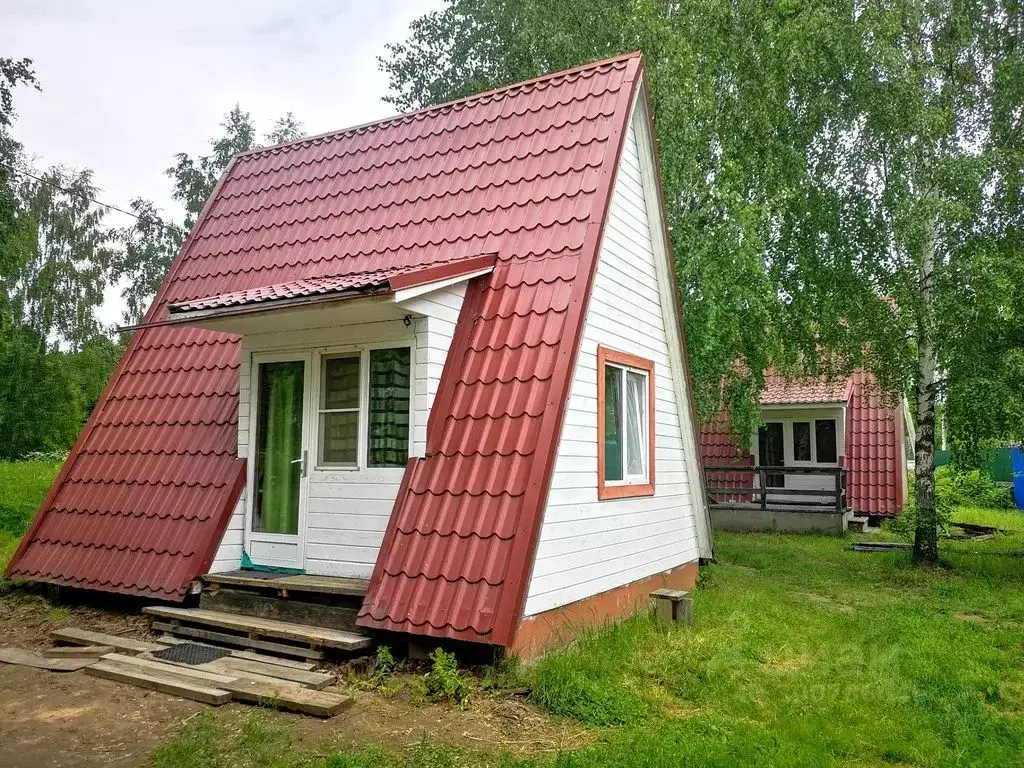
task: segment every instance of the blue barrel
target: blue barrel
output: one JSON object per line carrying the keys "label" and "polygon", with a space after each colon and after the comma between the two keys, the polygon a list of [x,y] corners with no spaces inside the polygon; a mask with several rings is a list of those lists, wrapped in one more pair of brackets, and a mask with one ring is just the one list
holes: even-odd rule
{"label": "blue barrel", "polygon": [[1019,509],[1024,509],[1024,451],[1021,447],[1017,446],[1011,448],[1011,461],[1013,476],[1013,496],[1015,504]]}

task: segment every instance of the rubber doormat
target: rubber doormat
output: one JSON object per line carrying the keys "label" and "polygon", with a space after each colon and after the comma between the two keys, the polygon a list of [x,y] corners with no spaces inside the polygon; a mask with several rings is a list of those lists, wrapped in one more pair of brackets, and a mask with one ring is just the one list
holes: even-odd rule
{"label": "rubber doormat", "polygon": [[230,655],[230,651],[198,643],[180,643],[159,651],[155,651],[150,654],[153,658],[192,665],[197,665],[213,661]]}

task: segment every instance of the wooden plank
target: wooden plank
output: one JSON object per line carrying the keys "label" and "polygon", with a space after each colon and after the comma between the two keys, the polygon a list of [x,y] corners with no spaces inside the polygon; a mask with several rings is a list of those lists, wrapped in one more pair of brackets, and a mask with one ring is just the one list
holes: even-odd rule
{"label": "wooden plank", "polygon": [[188,623],[219,627],[249,634],[284,639],[294,642],[306,643],[313,646],[321,646],[349,650],[357,650],[369,647],[373,642],[369,637],[339,630],[219,612],[202,609],[190,609],[161,606],[152,606],[142,609],[146,614]]}
{"label": "wooden plank", "polygon": [[205,686],[182,677],[148,671],[110,661],[104,660],[85,668],[87,674],[119,682],[126,683],[172,695],[198,701],[215,706],[227,703],[232,699],[232,693],[223,689]]}
{"label": "wooden plank", "polygon": [[307,671],[314,671],[318,666],[313,663],[278,657],[250,651],[238,650],[233,650],[230,655],[234,658],[245,659],[288,668]]}
{"label": "wooden plank", "polygon": [[319,660],[325,658],[322,650],[299,646],[290,646],[278,643],[192,627],[182,626],[176,623],[153,621],[153,630],[166,632],[180,636],[205,640],[226,645],[232,645],[285,655],[297,656],[303,658]]}
{"label": "wooden plank", "polygon": [[314,671],[317,667],[316,663],[302,661],[245,650],[229,649],[209,644],[199,643],[192,639],[165,634],[160,637],[160,641],[169,645],[173,645],[185,643],[193,643],[220,650],[227,650],[231,657],[264,663],[304,671]]}
{"label": "wooden plank", "polygon": [[200,602],[201,609],[280,621],[347,631],[355,631],[358,611],[357,605],[327,605],[237,589],[204,590]]}
{"label": "wooden plank", "polygon": [[239,700],[322,717],[331,717],[354,703],[352,697],[312,690],[273,685],[241,679],[226,686],[234,698]]}
{"label": "wooden plank", "polygon": [[238,678],[228,674],[221,674],[198,668],[194,666],[182,664],[165,663],[164,661],[140,656],[131,656],[114,653],[103,656],[102,660],[142,669],[146,671],[179,676],[217,685],[229,682]]}
{"label": "wooden plank", "polygon": [[96,658],[46,658],[28,650],[14,647],[0,647],[0,662],[16,665],[48,670],[65,672],[78,670],[95,663]]}
{"label": "wooden plank", "polygon": [[275,678],[294,682],[311,689],[320,690],[336,682],[336,678],[333,674],[295,670],[248,660],[227,657],[217,660],[218,667],[249,674],[257,674],[264,677]]}
{"label": "wooden plank", "polygon": [[114,652],[116,650],[112,646],[102,645],[95,645],[91,646],[60,646],[42,650],[41,655],[45,657],[54,658],[98,658],[105,654]]}
{"label": "wooden plank", "polygon": [[189,664],[182,662],[153,658],[147,654],[142,654],[139,658],[149,659],[157,663],[168,665],[172,667],[203,672],[231,679],[244,678],[271,684],[281,684],[296,687],[303,687],[300,683],[269,676],[233,669],[222,664],[222,660],[216,660],[197,665]]}
{"label": "wooden plank", "polygon": [[167,646],[156,643],[141,641],[135,639],[70,627],[66,627],[51,632],[51,636],[59,641],[76,645],[107,645],[119,651],[140,652],[159,650]]}
{"label": "wooden plank", "polygon": [[275,574],[257,575],[234,572],[235,573],[206,574],[201,578],[205,583],[212,586],[234,585],[258,589],[283,589],[288,591],[359,596],[365,595],[368,587],[368,581],[360,579],[303,575],[279,575]]}

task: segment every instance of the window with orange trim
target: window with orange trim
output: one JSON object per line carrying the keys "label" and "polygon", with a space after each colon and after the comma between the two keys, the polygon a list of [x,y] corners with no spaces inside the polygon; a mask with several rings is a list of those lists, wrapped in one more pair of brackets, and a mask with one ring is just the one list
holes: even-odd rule
{"label": "window with orange trim", "polygon": [[598,372],[598,498],[602,500],[628,497],[653,495],[655,486],[654,461],[654,365],[652,361],[640,357],[599,346],[597,352]]}

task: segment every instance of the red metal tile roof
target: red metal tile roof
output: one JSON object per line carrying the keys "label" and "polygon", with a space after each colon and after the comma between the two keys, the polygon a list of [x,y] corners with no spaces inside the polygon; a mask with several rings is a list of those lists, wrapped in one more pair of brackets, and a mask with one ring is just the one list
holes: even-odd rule
{"label": "red metal tile roof", "polygon": [[[437,264],[497,252],[494,273],[471,280],[428,426],[428,457],[410,461],[359,621],[364,625],[502,644],[510,641],[519,620],[618,154],[640,75],[640,56],[634,54],[366,126],[240,155],[226,172],[146,315],[147,324],[166,320],[169,306],[290,283]],[[230,335],[164,325],[137,331],[112,379],[7,571],[8,576],[181,600],[191,579],[207,569],[244,481],[244,463],[235,458],[237,430],[238,339]]]}
{"label": "red metal tile roof", "polygon": [[804,378],[792,379],[770,372],[765,378],[765,387],[761,394],[760,401],[762,405],[785,405],[844,402],[849,398],[851,379],[829,380],[825,378]]}
{"label": "red metal tile roof", "polygon": [[[847,406],[845,455],[841,459],[841,465],[848,469],[847,481],[848,505],[859,513],[881,516],[895,516],[903,507],[904,462],[901,452],[901,438],[902,424],[898,408],[884,404],[872,376],[865,372],[859,372],[845,380],[831,385],[794,383],[784,386],[776,374],[769,375],[774,391],[769,403],[802,404],[824,402],[842,402]],[[703,464],[710,466],[741,465],[753,463],[753,455],[740,450],[727,428],[724,417],[720,414],[713,422],[703,425],[699,437],[699,447]],[[716,487],[749,487],[750,473],[729,473],[714,474]],[[789,397],[799,394],[806,398],[780,401],[783,392]]]}
{"label": "red metal tile roof", "polygon": [[[411,459],[357,623],[365,626],[498,644],[510,644],[519,620],[553,462],[614,173],[640,73],[639,57],[634,55],[542,81],[549,93],[545,105],[529,108],[536,84],[501,92],[488,120],[487,139],[474,150],[472,163],[484,177],[537,177],[537,184],[519,188],[517,199],[531,203],[535,218],[524,227],[518,214],[506,217],[517,224],[493,240],[500,258],[489,283],[479,282],[468,291],[430,420],[426,459]],[[562,123],[570,115],[581,115],[581,124],[555,143],[531,126]],[[520,115],[526,135],[513,141],[504,115]]]}
{"label": "red metal tile roof", "polygon": [[335,294],[352,291],[360,292],[377,288],[390,291],[421,285],[436,281],[467,274],[494,265],[495,255],[484,255],[474,258],[461,259],[456,262],[442,262],[431,266],[408,265],[370,271],[305,278],[282,283],[235,291],[170,305],[170,313],[177,313],[245,306],[277,301]]}

